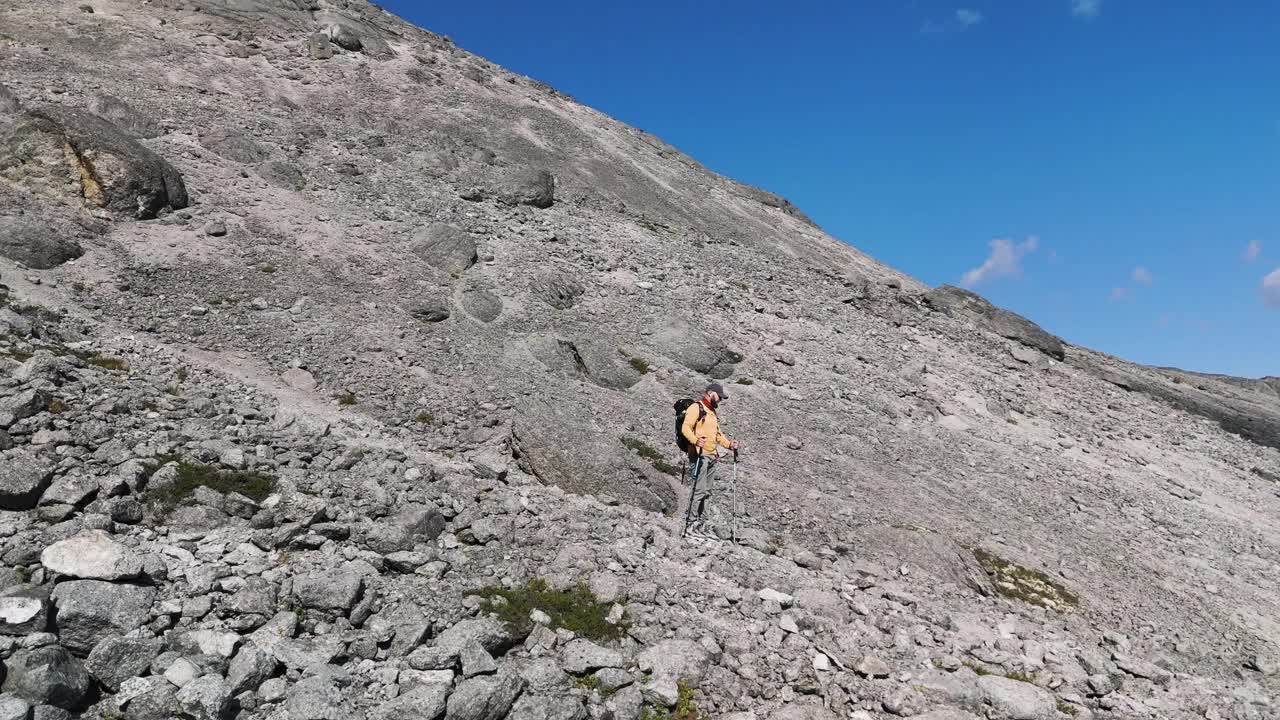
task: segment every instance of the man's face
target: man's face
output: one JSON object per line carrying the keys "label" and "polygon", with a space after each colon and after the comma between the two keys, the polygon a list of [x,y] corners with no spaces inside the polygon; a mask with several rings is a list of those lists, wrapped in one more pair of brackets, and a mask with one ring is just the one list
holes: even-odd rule
{"label": "man's face", "polygon": [[712,391],[707,393],[708,401],[712,408],[716,408],[720,403],[721,399],[717,392]]}

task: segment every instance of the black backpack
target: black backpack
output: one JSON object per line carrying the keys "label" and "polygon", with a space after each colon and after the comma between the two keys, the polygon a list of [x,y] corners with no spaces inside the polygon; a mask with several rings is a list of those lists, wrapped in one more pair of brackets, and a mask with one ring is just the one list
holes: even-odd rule
{"label": "black backpack", "polygon": [[675,402],[673,406],[675,413],[675,434],[677,447],[684,453],[690,454],[694,449],[682,434],[682,427],[685,414],[690,405],[698,404],[699,417],[697,422],[700,423],[705,415],[705,410],[701,404],[694,400],[685,398]]}

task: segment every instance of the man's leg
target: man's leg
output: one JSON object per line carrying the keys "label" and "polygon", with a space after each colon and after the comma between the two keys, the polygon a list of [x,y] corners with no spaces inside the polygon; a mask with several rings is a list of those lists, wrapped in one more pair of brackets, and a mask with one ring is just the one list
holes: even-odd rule
{"label": "man's leg", "polygon": [[693,515],[693,522],[691,526],[703,535],[711,535],[710,531],[706,524],[712,500],[716,492],[716,487],[717,464],[714,458],[703,456],[698,459],[698,467],[699,471],[695,476],[696,483],[693,489],[691,504]]}

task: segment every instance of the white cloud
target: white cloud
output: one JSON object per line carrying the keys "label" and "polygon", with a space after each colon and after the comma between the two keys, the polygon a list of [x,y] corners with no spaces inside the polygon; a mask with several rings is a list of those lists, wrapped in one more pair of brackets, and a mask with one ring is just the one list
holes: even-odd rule
{"label": "white cloud", "polygon": [[1072,14],[1076,17],[1090,20],[1097,17],[1101,10],[1103,0],[1072,0]]}
{"label": "white cloud", "polygon": [[936,34],[965,31],[983,22],[986,18],[980,11],[968,8],[957,8],[953,16],[940,22],[930,19],[925,20],[920,29],[920,34]]}
{"label": "white cloud", "polygon": [[1154,281],[1152,274],[1145,267],[1139,266],[1134,269],[1132,273],[1133,282],[1143,285],[1151,285]]}
{"label": "white cloud", "polygon": [[1262,282],[1262,291],[1264,304],[1269,307],[1280,308],[1280,268],[1277,268],[1265,277]]}
{"label": "white cloud", "polygon": [[1119,302],[1128,299],[1131,291],[1126,287],[1117,287],[1112,290],[1108,300],[1111,302]]}
{"label": "white cloud", "polygon": [[1248,243],[1244,252],[1243,257],[1245,262],[1253,262],[1257,260],[1261,254],[1262,248],[1262,241],[1255,239]]}
{"label": "white cloud", "polygon": [[990,244],[991,252],[983,264],[964,273],[960,283],[965,287],[973,287],[983,282],[1001,277],[1019,275],[1022,269],[1021,262],[1024,257],[1038,248],[1039,242],[1038,237],[1032,236],[1017,245],[1012,240],[1001,238],[992,240]]}

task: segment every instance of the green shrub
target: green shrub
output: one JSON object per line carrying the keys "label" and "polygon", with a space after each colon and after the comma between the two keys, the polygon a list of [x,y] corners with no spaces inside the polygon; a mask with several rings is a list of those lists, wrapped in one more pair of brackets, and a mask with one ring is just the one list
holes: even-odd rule
{"label": "green shrub", "polygon": [[647,461],[658,471],[679,478],[682,474],[680,466],[670,464],[659,451],[638,439],[630,437],[623,437],[621,441],[623,445]]}
{"label": "green shrub", "polygon": [[532,611],[539,610],[551,617],[551,628],[564,628],[590,640],[616,640],[626,635],[627,623],[609,624],[606,619],[612,605],[600,601],[584,584],[565,591],[553,590],[543,579],[534,578],[521,588],[483,587],[466,593],[484,599],[484,607],[518,632],[527,633],[533,629],[533,621],[529,618]]}
{"label": "green shrub", "polygon": [[736,384],[746,386],[753,385],[754,381],[750,378],[744,378],[740,378],[736,380]]}
{"label": "green shrub", "polygon": [[[274,490],[276,483],[274,478],[265,474],[254,472],[224,470],[184,460],[178,460],[176,481],[172,485],[148,488],[146,495],[148,502],[158,506],[166,512],[180,505],[195,493],[198,487],[207,487],[221,493],[237,493],[261,503]],[[150,470],[146,473],[148,480],[162,466],[172,461],[173,457],[162,457],[145,466]]]}
{"label": "green shrub", "polygon": [[357,398],[355,394],[349,390],[346,390],[337,396],[337,403],[341,406],[351,406],[356,404]]}
{"label": "green shrub", "polygon": [[650,371],[650,364],[645,360],[639,357],[630,357],[629,362],[630,366],[643,376]]}
{"label": "green shrub", "polygon": [[86,358],[85,362],[91,365],[105,369],[115,371],[122,371],[128,369],[128,363],[123,359],[111,356],[99,354],[95,354]]}
{"label": "green shrub", "polygon": [[979,548],[972,548],[975,558],[991,578],[995,588],[1001,595],[1060,612],[1065,612],[1079,606],[1079,597],[1041,572],[1020,566]]}
{"label": "green shrub", "polygon": [[270,264],[264,264],[259,268],[262,273],[272,274],[276,272],[276,268]]}
{"label": "green shrub", "polygon": [[694,690],[682,681],[677,681],[678,699],[674,708],[668,711],[648,704],[643,708],[640,718],[642,720],[708,720],[709,716],[696,705],[693,700]]}
{"label": "green shrub", "polygon": [[426,425],[434,424],[434,417],[431,412],[423,410],[418,412],[414,417],[415,422]]}

